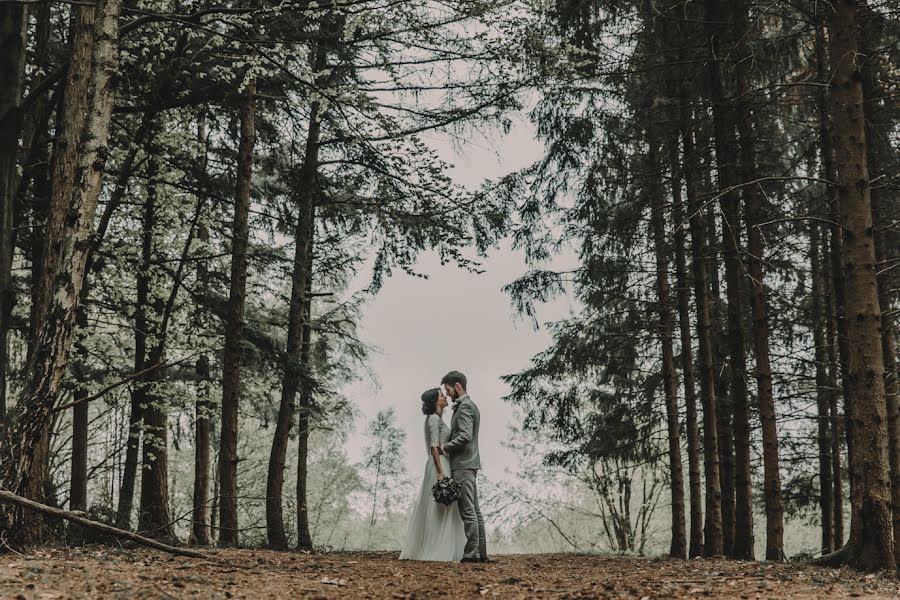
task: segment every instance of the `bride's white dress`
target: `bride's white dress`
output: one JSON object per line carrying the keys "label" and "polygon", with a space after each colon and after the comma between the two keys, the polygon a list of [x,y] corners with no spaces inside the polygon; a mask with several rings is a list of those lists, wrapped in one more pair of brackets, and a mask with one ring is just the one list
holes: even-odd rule
{"label": "bride's white dress", "polygon": [[[425,436],[428,459],[420,492],[412,508],[405,540],[403,544],[400,559],[432,561],[458,561],[462,558],[466,539],[463,525],[456,502],[446,506],[435,501],[432,495],[432,487],[437,480],[437,470],[431,457],[431,448],[447,442],[450,437],[450,431],[439,415],[434,414],[426,417],[425,424]],[[442,470],[447,477],[451,474],[449,462],[446,456],[441,456]]]}

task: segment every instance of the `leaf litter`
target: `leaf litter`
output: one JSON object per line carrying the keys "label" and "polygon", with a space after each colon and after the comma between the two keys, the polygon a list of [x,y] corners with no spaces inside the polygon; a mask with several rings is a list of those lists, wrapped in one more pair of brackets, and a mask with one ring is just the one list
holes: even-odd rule
{"label": "leaf litter", "polygon": [[331,553],[317,554],[260,550],[209,550],[210,559],[183,559],[144,549],[92,546],[80,548],[43,548],[26,555],[0,554],[0,598],[19,600],[75,600],[97,598],[149,600],[192,598],[263,600],[280,598],[341,599],[511,598],[522,599],[693,599],[722,598],[746,600],[792,598],[895,598],[900,596],[900,585],[883,574],[865,574],[846,569],[821,568],[802,563],[777,564],[715,560],[671,560],[585,555],[511,555],[498,557],[498,562],[481,565],[398,561],[396,553]]}

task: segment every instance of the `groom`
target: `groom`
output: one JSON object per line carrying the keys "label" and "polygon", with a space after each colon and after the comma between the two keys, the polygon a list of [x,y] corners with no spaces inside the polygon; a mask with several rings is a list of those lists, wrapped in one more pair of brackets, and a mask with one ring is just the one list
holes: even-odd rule
{"label": "groom", "polygon": [[461,563],[488,562],[484,524],[478,501],[476,480],[478,471],[481,467],[478,442],[480,419],[479,410],[466,391],[467,380],[465,375],[457,371],[451,371],[441,379],[441,383],[450,397],[454,400],[450,439],[443,446],[443,451],[448,455],[453,479],[460,484],[460,494],[458,504],[467,539]]}

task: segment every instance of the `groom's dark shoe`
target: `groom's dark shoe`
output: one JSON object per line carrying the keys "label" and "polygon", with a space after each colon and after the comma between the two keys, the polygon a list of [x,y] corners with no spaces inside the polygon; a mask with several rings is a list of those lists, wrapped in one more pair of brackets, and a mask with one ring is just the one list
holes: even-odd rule
{"label": "groom's dark shoe", "polygon": [[459,562],[464,563],[476,563],[480,562],[480,559],[472,557],[466,557],[468,558],[464,558]]}
{"label": "groom's dark shoe", "polygon": [[486,557],[482,557],[484,558],[479,558],[478,562],[483,563],[495,563],[500,562],[495,559],[493,559]]}

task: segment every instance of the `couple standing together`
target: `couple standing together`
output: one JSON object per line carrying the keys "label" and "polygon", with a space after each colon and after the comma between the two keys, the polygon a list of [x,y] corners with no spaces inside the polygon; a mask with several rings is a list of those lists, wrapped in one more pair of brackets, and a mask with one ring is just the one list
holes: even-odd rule
{"label": "couple standing together", "polygon": [[[423,412],[426,416],[424,425],[426,446],[429,456],[420,493],[412,511],[400,559],[437,561],[488,562],[484,524],[478,501],[476,477],[481,466],[478,442],[480,415],[478,408],[467,393],[467,379],[463,373],[452,371],[441,379],[441,388],[428,389],[421,397]],[[432,486],[439,480],[451,476],[460,485],[458,501],[446,506],[435,501],[432,495]],[[451,426],[447,426],[442,417],[444,409],[448,406],[448,397],[453,400]]]}

